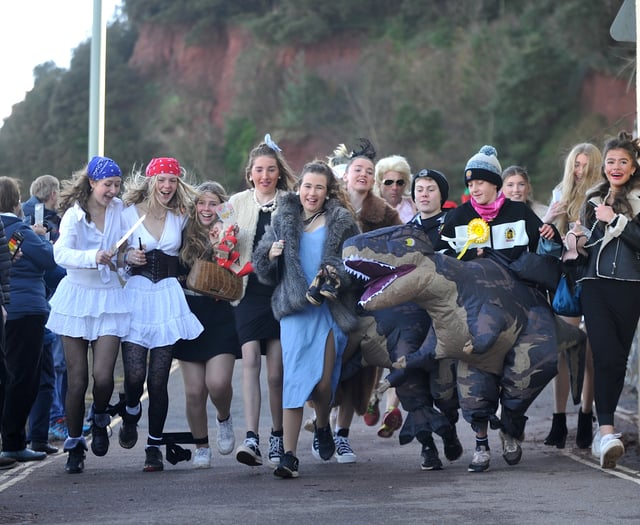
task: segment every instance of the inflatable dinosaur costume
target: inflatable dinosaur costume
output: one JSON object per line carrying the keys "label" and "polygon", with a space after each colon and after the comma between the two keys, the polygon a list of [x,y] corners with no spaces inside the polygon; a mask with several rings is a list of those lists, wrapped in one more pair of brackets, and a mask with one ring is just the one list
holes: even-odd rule
{"label": "inflatable dinosaur costume", "polygon": [[[344,242],[343,255],[348,270],[365,281],[365,289],[359,303],[366,311],[376,311],[407,302],[416,303],[427,312],[433,322],[421,347],[393,364],[396,369],[386,380],[392,386],[402,383],[407,368],[436,371],[441,359],[457,360],[457,383],[460,405],[465,419],[475,428],[476,423],[485,421],[519,439],[523,437],[526,420],[526,410],[557,372],[557,352],[566,351],[570,366],[573,401],[580,402],[586,337],[582,331],[565,323],[554,315],[545,296],[535,288],[523,284],[507,269],[491,259],[479,259],[464,262],[434,251],[429,239],[421,230],[410,225],[385,228],[356,236]],[[499,403],[502,407],[500,420],[495,416]]]}

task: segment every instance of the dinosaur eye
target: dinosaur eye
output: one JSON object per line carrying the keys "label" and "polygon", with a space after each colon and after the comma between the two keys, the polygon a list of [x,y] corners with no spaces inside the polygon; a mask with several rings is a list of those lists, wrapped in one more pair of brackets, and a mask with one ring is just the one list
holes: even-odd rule
{"label": "dinosaur eye", "polygon": [[407,247],[413,247],[415,244],[415,240],[412,238],[407,238],[405,242]]}

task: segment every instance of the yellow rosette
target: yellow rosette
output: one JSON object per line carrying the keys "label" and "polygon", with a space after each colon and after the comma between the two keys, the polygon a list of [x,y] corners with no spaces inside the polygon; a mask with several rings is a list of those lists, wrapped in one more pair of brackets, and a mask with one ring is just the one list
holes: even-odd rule
{"label": "yellow rosette", "polygon": [[486,242],[489,238],[490,232],[490,228],[487,222],[480,218],[474,218],[468,223],[467,230],[467,234],[468,238],[460,253],[457,257],[457,259],[461,259],[468,249],[471,244],[478,244]]}

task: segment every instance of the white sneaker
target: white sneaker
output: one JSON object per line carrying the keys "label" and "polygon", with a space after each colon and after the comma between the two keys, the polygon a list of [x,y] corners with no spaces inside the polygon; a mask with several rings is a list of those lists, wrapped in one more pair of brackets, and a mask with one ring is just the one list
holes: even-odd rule
{"label": "white sneaker", "polygon": [[601,443],[602,436],[599,430],[599,428],[597,428],[594,434],[591,447],[592,455],[596,458],[600,459]]}
{"label": "white sneaker", "polygon": [[616,467],[617,461],[621,458],[625,451],[622,441],[620,440],[621,434],[617,433],[618,434],[608,434],[601,437],[600,442],[600,466],[604,469],[612,469]]}
{"label": "white sneaker", "polygon": [[207,468],[211,468],[211,449],[208,447],[202,447],[200,448],[196,448],[192,461],[193,467],[198,469]]}
{"label": "white sneaker", "polygon": [[231,415],[227,420],[220,422],[216,416],[217,434],[217,447],[220,454],[225,455],[231,454],[235,447],[235,437]]}
{"label": "white sneaker", "polygon": [[352,463],[356,462],[357,458],[355,453],[351,447],[348,438],[343,436],[334,435],[334,440],[336,448],[335,456],[338,463]]}

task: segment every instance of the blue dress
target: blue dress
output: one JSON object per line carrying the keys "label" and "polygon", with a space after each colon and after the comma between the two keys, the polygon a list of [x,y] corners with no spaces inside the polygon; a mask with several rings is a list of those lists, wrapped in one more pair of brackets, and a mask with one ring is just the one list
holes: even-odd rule
{"label": "blue dress", "polygon": [[[304,310],[284,317],[280,321],[283,364],[283,408],[298,408],[304,406],[322,375],[326,341],[330,331],[333,331],[336,355],[332,376],[332,392],[335,393],[339,380],[343,354],[347,341],[347,336],[334,321],[325,301],[320,307],[309,304]],[[300,259],[307,282],[310,284],[319,269],[327,228],[323,226],[311,232],[303,232],[300,241]]]}

